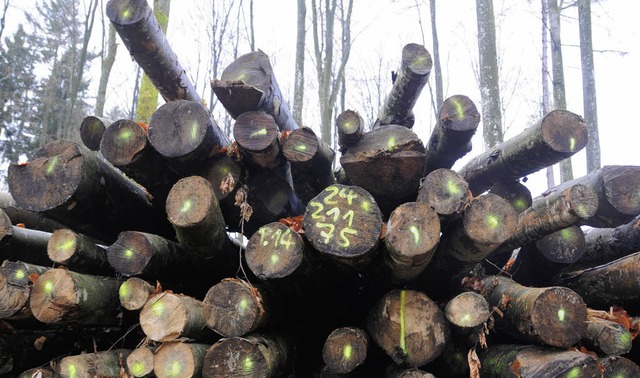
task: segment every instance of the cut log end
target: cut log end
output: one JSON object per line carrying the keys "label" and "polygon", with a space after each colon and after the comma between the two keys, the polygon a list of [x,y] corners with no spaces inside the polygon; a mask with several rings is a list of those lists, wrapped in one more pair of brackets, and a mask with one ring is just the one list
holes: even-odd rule
{"label": "cut log end", "polygon": [[426,256],[436,248],[440,235],[440,222],[437,214],[430,205],[423,203],[409,202],[400,206],[393,211],[387,223],[385,238],[385,243],[389,251],[397,253],[392,253],[392,257],[396,259],[408,258],[415,259],[414,263],[420,263],[431,258]]}
{"label": "cut log end", "polygon": [[82,141],[87,148],[93,151],[98,151],[100,148],[101,141],[108,125],[104,120],[98,117],[94,116],[87,116],[82,120],[80,127],[80,134]]}
{"label": "cut log end", "polygon": [[405,45],[402,51],[402,58],[403,66],[407,66],[411,71],[417,75],[428,75],[431,71],[433,63],[432,62],[431,56],[425,47],[421,45],[413,43]]}
{"label": "cut log end", "polygon": [[144,236],[144,233],[132,231],[125,231],[120,234],[117,241],[108,248],[107,253],[107,257],[110,264],[116,271],[125,275],[130,276],[141,274],[148,265],[152,258],[153,254],[153,246],[149,240]]}
{"label": "cut log end", "polygon": [[440,216],[448,216],[457,213],[461,213],[468,205],[471,200],[471,194],[468,183],[458,174],[454,171],[449,169],[441,168],[431,172],[422,180],[417,198],[417,202],[423,202],[432,206]]}
{"label": "cut log end", "polygon": [[150,13],[150,9],[146,2],[136,1],[120,1],[112,0],[108,2],[106,10],[107,16],[111,21],[113,23],[120,25],[131,25],[136,23],[145,18]]}
{"label": "cut log end", "polygon": [[448,321],[454,325],[462,329],[468,329],[476,327],[486,322],[491,314],[488,303],[484,297],[474,292],[465,292],[455,297],[448,302],[445,308],[445,315]]}
{"label": "cut log end", "polygon": [[583,118],[573,113],[562,110],[554,110],[546,115],[542,121],[542,133],[543,139],[551,149],[564,154],[572,154],[582,149],[586,146],[588,139],[588,131]]}
{"label": "cut log end", "polygon": [[207,352],[204,360],[203,377],[207,378],[220,377],[268,377],[277,375],[278,369],[282,368],[287,359],[286,352],[283,348],[282,341],[278,339],[266,338],[256,335],[252,335],[245,338],[236,337],[223,339],[214,344]]}
{"label": "cut log end", "polygon": [[586,330],[586,306],[581,297],[572,290],[562,287],[553,287],[545,290],[535,301],[531,310],[531,315],[533,322],[537,325],[536,330],[541,340],[547,344],[560,347],[565,347],[576,344]]}
{"label": "cut log end", "polygon": [[148,145],[147,132],[138,124],[131,120],[119,120],[112,124],[105,132],[101,144],[100,150],[105,158],[111,163],[116,166],[125,166],[135,162],[139,154]]}
{"label": "cut log end", "polygon": [[272,145],[278,134],[278,128],[272,116],[267,113],[260,111],[251,111],[243,113],[237,117],[234,129],[234,138],[240,147],[253,151],[263,151]]}
{"label": "cut log end", "polygon": [[174,185],[168,195],[166,209],[169,221],[176,226],[185,228],[192,227],[201,223],[211,213],[211,207],[219,207],[218,203],[213,187],[205,178],[198,176],[192,176],[181,179]]}
{"label": "cut log end", "polygon": [[201,376],[202,371],[203,357],[206,350],[209,346],[202,344],[193,344],[178,342],[169,342],[162,345],[156,352],[153,371],[156,377],[161,378],[187,378]]}
{"label": "cut log end", "polygon": [[142,279],[135,277],[131,277],[120,285],[119,292],[119,297],[121,305],[128,310],[138,310],[142,308],[149,298],[155,291],[154,287]]}
{"label": "cut log end", "polygon": [[602,171],[604,189],[604,193],[609,203],[617,210],[625,215],[634,216],[640,214],[640,167],[636,166],[603,166]]}
{"label": "cut log end", "polygon": [[283,143],[282,148],[285,158],[293,163],[302,163],[310,161],[316,154],[320,146],[321,142],[311,128],[303,127],[292,132]]}
{"label": "cut log end", "polygon": [[78,235],[70,229],[60,229],[53,232],[47,246],[47,252],[49,257],[52,261],[64,264],[77,252],[78,242]]}
{"label": "cut log end", "polygon": [[567,264],[571,264],[579,260],[584,253],[586,248],[585,235],[579,226],[573,226],[553,233],[536,241],[535,246],[545,258],[553,262]]}
{"label": "cut log end", "polygon": [[204,319],[202,315],[202,303],[194,299],[169,292],[164,292],[154,296],[149,299],[140,312],[140,323],[143,331],[151,340],[162,342],[172,341],[180,337],[193,337],[200,333],[205,326]]}
{"label": "cut log end", "polygon": [[598,208],[598,198],[595,192],[587,186],[578,184],[571,187],[570,189],[563,192],[566,201],[570,206],[574,206],[573,211],[580,219],[587,219],[595,215]]}
{"label": "cut log end", "polygon": [[345,327],[334,330],[327,338],[322,349],[323,359],[326,365],[326,369],[331,373],[348,374],[358,366],[363,363],[367,356],[368,338],[365,332],[359,328],[351,327]]}
{"label": "cut log end", "polygon": [[476,129],[480,121],[480,115],[473,101],[466,96],[462,95],[455,95],[446,99],[442,105],[439,114],[440,122],[445,129],[456,131],[470,131]]}
{"label": "cut log end", "polygon": [[531,207],[533,201],[531,193],[528,188],[517,180],[512,180],[510,181],[501,182],[492,186],[489,192],[497,195],[508,201],[514,208],[518,214],[524,212],[527,208]]}
{"label": "cut log end", "polygon": [[464,229],[467,235],[477,243],[488,246],[497,246],[504,242],[515,232],[517,223],[517,215],[514,209],[507,201],[496,195],[490,193],[474,198],[471,202],[471,204],[464,214],[463,221]]}
{"label": "cut log end", "polygon": [[56,323],[65,320],[77,305],[76,298],[78,294],[78,290],[70,272],[60,269],[53,269],[40,276],[33,286],[30,299],[30,308],[36,319],[44,323]]}
{"label": "cut log end", "polygon": [[349,146],[357,142],[364,132],[364,122],[361,116],[356,111],[350,110],[345,110],[336,118],[336,125],[338,133],[338,142],[341,148],[345,149]]}
{"label": "cut log end", "polygon": [[145,347],[141,347],[133,350],[129,355],[126,360],[126,364],[128,372],[134,377],[143,377],[147,376],[153,372],[155,356],[152,349]]}
{"label": "cut log end", "polygon": [[263,226],[251,237],[245,250],[245,256],[247,264],[253,273],[258,277],[262,279],[276,279],[288,276],[296,270],[303,261],[304,243],[301,237],[284,224],[278,222],[274,222]]}

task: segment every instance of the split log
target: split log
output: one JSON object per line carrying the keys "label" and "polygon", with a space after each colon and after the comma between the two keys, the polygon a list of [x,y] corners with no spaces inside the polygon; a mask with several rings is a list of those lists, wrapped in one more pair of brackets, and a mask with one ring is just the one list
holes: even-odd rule
{"label": "split log", "polygon": [[153,372],[157,378],[185,378],[198,377],[202,376],[203,362],[205,354],[210,345],[191,343],[169,342],[161,345],[156,352]]}
{"label": "split log", "polygon": [[451,299],[447,304],[445,308],[445,315],[456,334],[469,335],[477,334],[480,329],[489,318],[491,314],[488,302],[483,296],[474,292],[464,292]]}
{"label": "split log", "polygon": [[431,134],[431,136],[426,146],[426,162],[425,171],[427,174],[437,169],[442,168],[450,169],[456,161],[466,155],[472,149],[471,139],[475,133],[481,118],[479,113],[473,101],[466,96],[462,95],[456,95],[446,99],[439,110],[438,120]]}
{"label": "split log", "polygon": [[210,288],[203,301],[203,315],[209,328],[224,337],[236,337],[248,334],[264,326],[269,318],[270,310],[267,301],[268,296],[264,291],[242,280],[228,277]]}
{"label": "split log", "polygon": [[410,130],[405,127],[394,125],[386,125],[373,130],[365,134],[343,154],[340,160],[349,180],[355,185],[363,188],[373,195],[384,214],[388,214],[399,205],[415,198],[423,175],[425,160],[425,150],[421,140]]}
{"label": "split log", "polygon": [[523,286],[508,278],[499,276],[491,276],[483,280],[485,292],[485,297],[491,306],[498,308],[505,316],[496,318],[496,329],[506,333],[517,339],[527,342],[540,343],[558,347],[568,347],[578,342],[586,332],[587,308],[581,297],[572,290],[562,287],[531,288]]}
{"label": "split log", "polygon": [[226,225],[213,187],[205,178],[198,176],[191,176],[182,179],[175,184],[169,193],[166,206],[168,218],[175,230],[178,241],[185,248],[187,253],[203,259],[210,259],[215,258],[222,263],[228,259],[230,242],[226,232]]}
{"label": "split log", "polygon": [[517,377],[522,378],[547,377],[600,377],[602,373],[595,358],[577,351],[569,350],[564,351],[533,346],[498,344],[490,347],[480,355],[481,367],[480,373],[482,377],[493,378]]}
{"label": "split log", "polygon": [[126,309],[131,311],[143,309],[143,307],[151,296],[156,293],[156,288],[142,279],[136,277],[132,277],[121,283],[119,290],[119,296],[120,304]]}
{"label": "split log", "polygon": [[532,205],[518,216],[517,226],[515,232],[498,250],[504,252],[523,246],[546,236],[574,225],[580,221],[592,217],[598,207],[598,199],[594,191],[586,186],[578,184],[569,187],[562,191],[558,191],[547,196],[535,199]]}
{"label": "split log", "polygon": [[179,63],[176,55],[171,48],[162,31],[160,26],[146,0],[110,0],[107,4],[106,13],[133,58],[137,62],[165,100],[170,101],[182,99],[200,102],[200,98],[196,90],[190,81],[186,72]]}
{"label": "split log", "polygon": [[542,194],[544,196],[553,192],[558,192],[577,184],[581,184],[590,187],[596,194],[598,198],[598,207],[596,213],[587,219],[581,220],[581,224],[597,227],[616,227],[629,222],[635,217],[640,215],[640,166],[605,166],[584,176],[564,183]]}
{"label": "split log", "polygon": [[382,227],[382,216],[376,202],[370,194],[360,187],[335,184],[328,187],[312,200],[308,204],[303,220],[303,226],[306,238],[317,251],[342,265],[353,267],[362,267],[370,262],[381,237]]}
{"label": "split log", "polygon": [[253,334],[243,337],[225,338],[212,345],[204,357],[203,378],[222,377],[275,377],[281,374],[288,361],[290,351],[289,347],[283,339],[274,335]]}
{"label": "split log", "polygon": [[222,154],[222,148],[230,143],[227,137],[221,130],[211,116],[207,109],[199,102],[183,100],[178,100],[165,103],[154,112],[149,123],[148,134],[148,139],[153,148],[168,161],[170,166],[182,176],[193,174],[197,167],[212,156]]}
{"label": "split log", "polygon": [[393,86],[389,95],[388,95],[373,127],[378,127],[391,124],[404,126],[411,129],[416,121],[412,110],[422,90],[427,83],[432,66],[432,60],[430,54],[423,45],[412,43],[404,46],[402,52],[401,66],[393,80]]}
{"label": "split log", "polygon": [[501,182],[494,185],[489,189],[489,193],[495,194],[507,200],[514,208],[517,212],[519,214],[531,207],[533,200],[531,193],[527,187],[518,180],[512,180],[505,182]]}
{"label": "split log", "polygon": [[83,144],[90,150],[95,151],[99,151],[101,142],[106,129],[113,123],[111,120],[104,118],[90,115],[84,118],[81,123],[79,132]]}
{"label": "split log", "polygon": [[54,373],[51,369],[44,367],[40,368],[35,368],[25,371],[18,376],[18,378],[54,378]]}
{"label": "split log", "polygon": [[9,192],[0,192],[0,209],[6,213],[13,225],[23,224],[25,228],[30,229],[48,232],[52,232],[57,229],[65,228],[65,226],[53,220],[47,218],[38,213],[20,208]]}
{"label": "split log", "polygon": [[191,266],[188,251],[179,244],[157,235],[135,231],[127,231],[120,233],[115,243],[108,247],[107,252],[108,261],[115,271],[126,276],[136,276],[150,278],[165,277],[187,269]]}
{"label": "split log", "polygon": [[347,374],[351,372],[364,362],[367,356],[368,342],[368,338],[366,333],[362,329],[354,327],[343,327],[335,330],[328,336],[324,344],[322,351],[323,360],[325,364],[325,370],[330,373]]}
{"label": "split log", "polygon": [[0,319],[10,318],[13,319],[21,319],[33,317],[28,304],[32,286],[29,277],[33,275],[40,275],[51,268],[24,263],[22,262],[12,262],[8,260],[4,260],[0,269]]}
{"label": "split log", "polygon": [[147,347],[140,347],[131,351],[131,353],[127,356],[126,360],[126,364],[127,370],[131,376],[136,377],[144,377],[148,376],[153,372],[154,366],[155,357],[154,352],[151,348]]}
{"label": "split log", "polygon": [[356,143],[363,134],[365,129],[364,121],[357,111],[349,110],[345,110],[336,118],[336,124],[338,139],[338,144],[340,147],[340,151],[343,152],[350,146]]}
{"label": "split log", "polygon": [[628,353],[632,347],[632,336],[628,329],[619,323],[595,317],[590,316],[587,322],[587,329],[586,333],[580,342],[589,349],[605,355],[614,356],[619,356]]}
{"label": "split log", "polygon": [[235,119],[244,112],[256,110],[262,110],[271,115],[281,131],[290,131],[299,128],[292,116],[288,105],[279,89],[269,58],[263,51],[259,50],[241,56],[224,69],[220,80],[213,80],[211,84],[213,91],[230,115]]}
{"label": "split log", "polygon": [[630,309],[639,307],[640,299],[640,265],[640,251],[622,258],[600,266],[562,273],[555,279],[555,283],[569,288],[577,292],[590,307],[607,310],[613,305],[618,305]]}
{"label": "split log", "polygon": [[52,234],[47,232],[27,229],[22,227],[12,226],[11,221],[4,211],[0,210],[0,259],[20,260],[35,264],[48,265],[51,263],[46,252],[47,244]]}
{"label": "split log", "polygon": [[307,127],[303,127],[290,133],[281,146],[285,158],[290,162],[293,182],[296,193],[305,204],[319,193],[325,188],[335,182],[332,170],[332,166],[335,156],[335,152],[316,135],[313,130]]}
{"label": "split log", "polygon": [[168,192],[171,187],[179,178],[177,174],[170,170],[167,162],[149,142],[146,129],[134,121],[124,119],[115,122],[106,130],[102,139],[100,150],[105,159],[132,179],[144,187],[153,197],[154,204],[159,208],[163,207]]}
{"label": "split log", "polygon": [[598,360],[599,364],[603,369],[603,378],[617,378],[636,377],[640,376],[640,367],[630,360],[626,358],[618,356],[609,356]]}
{"label": "split log", "polygon": [[443,168],[434,170],[421,180],[417,202],[423,202],[432,206],[443,221],[449,222],[460,216],[469,205],[472,199],[472,195],[467,182],[453,170]]}
{"label": "split log", "polygon": [[73,142],[61,140],[49,143],[39,150],[28,164],[12,164],[9,168],[8,180],[11,193],[19,206],[27,210],[41,212],[46,216],[56,220],[83,234],[107,241],[113,240],[122,229],[133,229],[171,236],[172,232],[170,225],[157,209],[152,209],[148,194],[142,187],[127,178],[123,174],[88,150]]}
{"label": "split log", "polygon": [[424,371],[417,368],[410,368],[408,369],[399,367],[396,365],[391,365],[387,370],[385,376],[387,378],[434,378],[436,377],[432,374]]}
{"label": "split log", "polygon": [[30,300],[30,307],[33,314],[38,320],[44,323],[76,323],[88,325],[104,325],[117,324],[118,306],[119,308],[118,291],[121,281],[113,278],[85,275],[62,269],[51,269],[40,275],[32,288]]}
{"label": "split log", "polygon": [[293,279],[287,281],[292,283],[303,279],[307,270],[304,252],[305,246],[302,237],[283,224],[278,222],[272,222],[261,227],[252,235],[247,244],[244,255],[249,268],[259,279],[271,282],[284,280],[288,277]]}
{"label": "split log", "polygon": [[372,339],[392,358],[395,363],[405,366],[421,366],[435,359],[443,350],[448,338],[449,329],[443,313],[437,305],[431,299],[421,292],[410,290],[393,290],[382,297],[370,311],[367,320],[367,330]]}
{"label": "split log", "polygon": [[586,250],[578,263],[581,266],[594,266],[607,263],[614,260],[627,256],[640,250],[640,215],[630,223],[613,228],[592,229],[585,233]]}
{"label": "split log", "polygon": [[142,329],[149,339],[160,342],[164,342],[173,341],[179,338],[184,337],[201,339],[210,337],[209,332],[204,332],[206,324],[203,314],[203,303],[200,301],[185,295],[176,294],[169,292],[162,292],[150,298],[143,307],[140,313],[140,322]]}
{"label": "split log", "polygon": [[63,378],[88,377],[115,378],[120,378],[124,362],[131,350],[119,349],[112,350],[66,357],[61,359],[57,368],[57,374]]}
{"label": "split log", "polygon": [[238,145],[239,150],[248,164],[259,169],[262,168],[273,169],[282,165],[284,160],[281,150],[278,127],[271,115],[262,111],[248,111],[238,116],[233,128],[234,138]]}
{"label": "split log", "polygon": [[385,229],[383,258],[385,265],[390,272],[393,280],[400,282],[410,281],[420,275],[429,263],[437,247],[440,236],[440,221],[433,207],[425,203],[408,202],[398,207],[391,213]]}
{"label": "split log", "polygon": [[112,275],[114,272],[109,263],[107,257],[107,247],[100,244],[96,240],[74,232],[68,229],[59,229],[52,233],[47,246],[47,253],[50,260],[63,265],[76,272],[82,272],[99,275]]}
{"label": "split log", "polygon": [[579,115],[563,110],[554,110],[549,113],[538,122],[518,135],[477,156],[467,163],[458,173],[469,183],[471,191],[477,196],[499,182],[515,180],[565,159],[571,156],[586,146],[588,134],[585,122]]}

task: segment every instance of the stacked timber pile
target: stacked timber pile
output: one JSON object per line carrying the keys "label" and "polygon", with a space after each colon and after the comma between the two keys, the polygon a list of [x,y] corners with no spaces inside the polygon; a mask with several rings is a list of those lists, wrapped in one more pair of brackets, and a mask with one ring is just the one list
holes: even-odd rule
{"label": "stacked timber pile", "polygon": [[[211,86],[235,121],[232,145],[200,102],[144,0],[110,0],[106,11],[129,50],[168,101],[155,112],[148,126],[128,120],[109,121],[89,116],[80,127],[86,147],[70,141],[54,141],[40,149],[28,163],[11,165],[8,178],[11,193],[0,196],[0,318],[0,373],[24,377],[145,377],[274,377],[278,376],[421,377],[439,376],[528,377],[640,377],[638,335],[640,322],[640,166],[608,166],[533,198],[520,178],[573,155],[587,144],[587,131],[582,118],[568,111],[552,111],[519,135],[474,158],[456,173],[451,166],[472,149],[470,143],[481,116],[468,96],[454,96],[444,102],[433,134],[425,145],[411,130],[414,120],[412,108],[428,78],[432,61],[424,46],[409,44],[403,48],[401,68],[375,125],[366,125],[354,110],[336,117],[343,172],[332,173],[335,154],[312,130],[294,123],[267,56],[259,50],[236,59]],[[249,237],[246,246],[229,236],[233,230]],[[586,235],[579,226],[595,227]]]}

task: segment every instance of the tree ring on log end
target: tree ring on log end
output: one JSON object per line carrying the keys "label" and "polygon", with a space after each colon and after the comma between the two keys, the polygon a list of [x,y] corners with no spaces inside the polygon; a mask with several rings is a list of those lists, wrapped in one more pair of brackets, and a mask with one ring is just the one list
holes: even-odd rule
{"label": "tree ring on log end", "polygon": [[447,320],[458,327],[465,329],[476,327],[484,323],[489,317],[491,315],[488,303],[484,297],[474,292],[465,292],[455,297],[448,302],[445,308],[445,313]]}
{"label": "tree ring on log end", "polygon": [[494,194],[489,193],[484,195],[474,198],[464,214],[463,219],[464,229],[467,235],[477,243],[488,246],[496,246],[501,244],[509,238],[514,233],[517,222],[517,214],[513,207],[504,199]]}
{"label": "tree ring on log end", "polygon": [[187,310],[183,303],[177,295],[170,293],[164,292],[150,298],[143,308],[140,313],[140,322],[143,332],[152,340],[160,342],[172,341],[181,336],[184,330],[184,326],[187,321],[188,315]]}
{"label": "tree ring on log end", "polygon": [[424,46],[415,43],[411,43],[404,46],[402,53],[402,65],[407,67],[414,73],[420,75],[426,75],[430,73],[432,68],[432,60],[430,54]]}
{"label": "tree ring on log end", "polygon": [[555,151],[562,153],[567,153],[572,154],[584,148],[588,141],[588,132],[583,118],[575,114],[564,110],[554,110],[547,114],[542,121],[542,136],[547,145]]}
{"label": "tree ring on log end", "polygon": [[117,241],[108,248],[107,253],[107,258],[111,266],[119,272],[125,275],[130,276],[141,274],[145,269],[149,263],[153,255],[153,246],[143,233],[132,231],[127,231],[120,233]]}
{"label": "tree ring on log end", "polygon": [[179,180],[172,188],[167,198],[166,209],[168,218],[172,224],[184,228],[193,227],[202,223],[209,214],[212,206],[218,206],[218,202],[216,198],[212,185],[205,178],[198,176],[191,176]]}
{"label": "tree ring on log end", "polygon": [[167,342],[159,347],[156,352],[153,370],[155,375],[159,377],[186,378],[199,376],[200,371],[195,371],[200,364],[195,360],[191,345],[187,343],[179,342]]}
{"label": "tree ring on log end", "polygon": [[33,314],[38,320],[44,323],[55,323],[64,320],[68,320],[68,315],[76,310],[77,304],[77,288],[74,280],[68,271],[60,269],[52,269],[39,276],[34,285],[31,292],[30,303],[30,307]]}
{"label": "tree ring on log end", "polygon": [[568,347],[577,343],[586,331],[586,325],[587,315],[586,306],[581,297],[572,290],[562,287],[552,287],[546,289],[536,298],[531,311],[531,316],[532,322],[535,326],[535,331],[542,341],[550,345],[558,347]]}
{"label": "tree ring on log end", "polygon": [[320,142],[312,129],[305,127],[293,131],[285,141],[284,141],[282,149],[286,159],[292,162],[300,163],[310,161],[316,154],[320,146]]}
{"label": "tree ring on log end", "polygon": [[245,258],[249,267],[254,274],[262,279],[274,279],[286,277],[296,270],[303,260],[304,243],[301,237],[284,224],[277,222],[273,222],[263,226],[250,238],[245,251]]}
{"label": "tree ring on log end", "polygon": [[148,143],[147,133],[140,125],[133,121],[129,120],[120,120],[113,123],[110,127],[106,129],[103,137],[100,150],[105,158],[115,166],[124,166],[129,165],[136,161],[140,152],[144,150]]}
{"label": "tree ring on log end", "polygon": [[278,134],[278,127],[272,116],[265,112],[259,111],[252,111],[243,113],[237,117],[235,125],[233,129],[234,137],[239,146],[250,151],[255,152],[264,151],[272,145]]}
{"label": "tree ring on log end", "polygon": [[203,302],[203,313],[208,327],[224,337],[233,337],[242,336],[255,330],[260,324],[264,318],[265,314],[262,297],[259,291],[243,281],[235,279],[224,279],[223,281],[211,287],[207,293]]}
{"label": "tree ring on log end", "polygon": [[70,259],[74,254],[78,245],[77,234],[68,229],[58,229],[52,233],[47,246],[47,251],[49,258],[53,261],[60,263],[64,263]]}

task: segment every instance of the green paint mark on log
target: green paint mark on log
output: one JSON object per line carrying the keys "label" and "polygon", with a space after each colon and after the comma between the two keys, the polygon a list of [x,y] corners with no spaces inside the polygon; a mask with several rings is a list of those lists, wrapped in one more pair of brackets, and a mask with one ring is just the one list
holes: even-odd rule
{"label": "green paint mark on log", "polygon": [[124,257],[128,259],[130,259],[134,257],[134,252],[130,249],[126,249],[124,252]]}
{"label": "green paint mark on log", "polygon": [[245,372],[251,371],[253,369],[254,363],[253,359],[249,356],[246,356],[243,362],[243,368]]}
{"label": "green paint mark on log", "polygon": [[279,260],[279,256],[276,254],[272,254],[270,258],[271,264],[273,264],[273,265],[277,264]]}
{"label": "green paint mark on log", "polygon": [[59,160],[59,156],[55,156],[48,164],[46,168],[46,174],[48,175],[52,174]]}
{"label": "green paint mark on log", "polygon": [[69,251],[75,248],[76,244],[76,242],[75,238],[71,238],[61,242],[57,246],[58,249],[64,251]]}
{"label": "green paint mark on log", "polygon": [[121,299],[125,299],[129,296],[131,292],[129,283],[125,281],[126,282],[122,283],[119,289],[119,296]]}
{"label": "green paint mark on log", "polygon": [[527,204],[525,200],[521,198],[517,198],[513,203],[513,207],[517,210],[519,211],[523,211],[526,210],[527,206]]}
{"label": "green paint mark on log", "polygon": [[448,180],[446,186],[447,184],[447,191],[451,194],[458,194],[460,193],[460,189],[453,180]]}
{"label": "green paint mark on log", "polygon": [[406,345],[405,336],[406,338],[405,321],[405,301],[406,291],[401,289],[400,296],[400,339],[399,341],[401,350],[402,350],[404,355],[407,355]]}
{"label": "green paint mark on log", "polygon": [[409,227],[409,230],[413,237],[414,241],[415,244],[418,245],[420,244],[421,237],[420,236],[420,232],[417,226],[413,225]]}
{"label": "green paint mark on log", "polygon": [[452,102],[456,109],[457,116],[459,120],[464,120],[465,116],[464,113],[464,109],[461,103],[455,99],[452,99]]}
{"label": "green paint mark on log", "polygon": [[581,367],[578,366],[573,368],[567,373],[566,378],[577,378],[581,376],[581,371],[582,371]]}
{"label": "green paint mark on log", "polygon": [[361,204],[361,208],[367,212],[371,210],[371,203],[367,201],[363,201]]}
{"label": "green paint mark on log", "polygon": [[74,364],[72,363],[67,366],[67,372],[69,373],[69,377],[71,378],[75,378],[78,372],[77,366]]}
{"label": "green paint mark on log", "polygon": [[307,146],[303,144],[299,144],[295,146],[294,149],[295,150],[299,152],[305,152],[307,150]]}
{"label": "green paint mark on log", "polygon": [[15,278],[18,279],[24,279],[26,275],[25,271],[20,269],[15,272]]}
{"label": "green paint mark on log", "polygon": [[188,199],[184,201],[180,211],[181,213],[185,213],[191,210],[191,209],[193,205],[193,201],[190,199]]}
{"label": "green paint mark on log", "polygon": [[630,333],[629,332],[625,332],[625,333],[620,334],[619,341],[623,344],[631,345],[632,341],[632,338]]}
{"label": "green paint mark on log", "polygon": [[190,135],[192,140],[196,140],[198,137],[199,125],[198,123],[194,121],[192,124],[191,129],[191,135]]}
{"label": "green paint mark on log", "polygon": [[268,132],[266,128],[262,128],[262,129],[255,131],[250,134],[250,139],[252,139],[260,136],[264,136],[268,134]]}
{"label": "green paint mark on log", "polygon": [[46,281],[44,284],[43,289],[45,293],[50,294],[53,290],[54,286],[52,282],[50,281]]}
{"label": "green paint mark on log", "polygon": [[576,139],[572,137],[571,137],[569,141],[570,141],[570,147],[569,147],[571,152],[573,152],[575,150],[576,146]]}
{"label": "green paint mark on log", "polygon": [[131,138],[132,134],[132,131],[129,129],[124,129],[118,134],[118,138],[125,141]]}
{"label": "green paint mark on log", "polygon": [[134,362],[130,368],[134,376],[139,377],[143,375],[145,370],[145,365],[141,362],[137,361],[135,362]]}
{"label": "green paint mark on log", "polygon": [[466,314],[461,318],[461,322],[464,323],[468,323],[470,322],[472,318],[471,314],[468,313]]}
{"label": "green paint mark on log", "polygon": [[497,228],[500,224],[500,220],[499,219],[496,215],[490,214],[486,216],[486,221],[490,228],[493,229]]}
{"label": "green paint mark on log", "polygon": [[394,138],[393,136],[389,138],[387,145],[387,149],[390,151],[391,151],[395,148],[396,142],[395,136]]}
{"label": "green paint mark on log", "polygon": [[127,19],[131,17],[132,13],[131,9],[129,8],[125,8],[121,13],[121,18],[126,20]]}
{"label": "green paint mark on log", "polygon": [[562,239],[569,241],[573,240],[575,239],[575,235],[568,229],[564,229],[560,231],[560,235]]}
{"label": "green paint mark on log", "polygon": [[560,308],[557,313],[558,319],[560,322],[564,322],[566,318],[566,310],[564,308]]}
{"label": "green paint mark on log", "polygon": [[623,373],[619,373],[614,376],[612,377],[615,378],[627,378],[626,375],[623,374]]}
{"label": "green paint mark on log", "polygon": [[245,298],[243,298],[239,303],[239,305],[240,309],[244,311],[245,310],[248,308],[248,300]]}
{"label": "green paint mark on log", "polygon": [[343,356],[346,361],[350,360],[352,356],[352,345],[348,344],[344,346],[343,351]]}
{"label": "green paint mark on log", "polygon": [[159,301],[155,301],[151,306],[150,309],[153,314],[153,315],[158,316],[156,317],[162,316],[165,311],[165,307],[163,303]]}
{"label": "green paint mark on log", "polygon": [[182,371],[182,366],[180,362],[181,361],[173,361],[171,364],[165,371],[167,374],[167,376],[178,376]]}

